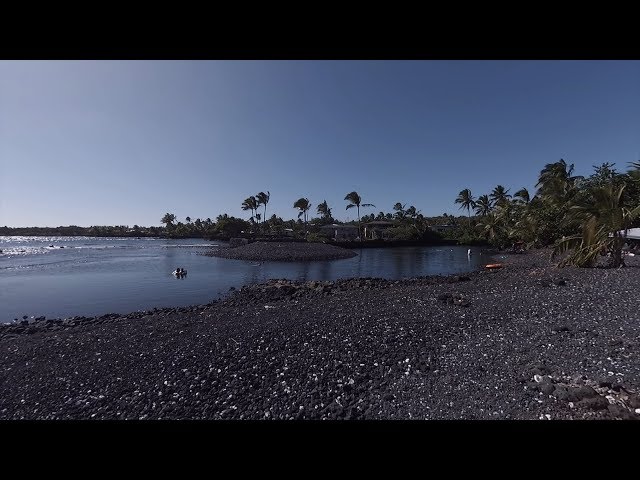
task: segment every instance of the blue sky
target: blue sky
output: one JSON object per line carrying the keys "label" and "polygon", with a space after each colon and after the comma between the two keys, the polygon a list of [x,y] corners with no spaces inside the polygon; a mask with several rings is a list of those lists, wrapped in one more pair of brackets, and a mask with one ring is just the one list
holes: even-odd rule
{"label": "blue sky", "polygon": [[537,175],[544,165],[562,158],[576,166],[576,174],[590,175],[593,165],[613,161],[620,170],[640,158],[640,61],[0,61],[0,225],[16,226],[103,225],[158,225],[165,212],[202,219],[223,213],[248,218],[240,207],[244,198],[264,190],[272,192],[267,214],[275,213],[286,219],[298,217],[293,204],[300,196],[309,198],[314,208],[325,199],[339,220],[355,219],[355,210],[345,211],[344,195],[355,190],[376,209],[361,209],[361,214],[391,210],[396,201],[416,206],[426,216],[464,213],[453,203],[459,191],[469,187],[475,196],[488,193],[499,183],[514,191],[526,186],[533,193]]}

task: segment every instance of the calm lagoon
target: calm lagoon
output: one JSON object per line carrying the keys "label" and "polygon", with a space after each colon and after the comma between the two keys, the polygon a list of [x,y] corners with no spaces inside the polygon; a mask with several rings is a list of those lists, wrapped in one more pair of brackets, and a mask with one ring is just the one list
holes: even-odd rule
{"label": "calm lagoon", "polygon": [[[442,246],[357,249],[357,257],[341,260],[298,263],[274,262],[254,262],[217,258],[198,254],[215,245],[226,247],[226,242],[189,239],[66,237],[0,237],[0,323],[10,322],[25,315],[61,318],[79,315],[89,316],[110,313],[125,313],[157,307],[183,306],[207,303],[226,294],[231,287],[238,288],[249,283],[260,283],[272,278],[285,278],[295,280],[330,280],[355,277],[377,277],[399,279],[427,275],[445,275],[477,270],[490,261],[489,257],[480,254],[480,248],[472,248],[472,255],[468,256],[466,246]],[[171,273],[177,267],[187,268],[188,275],[180,280]]]}

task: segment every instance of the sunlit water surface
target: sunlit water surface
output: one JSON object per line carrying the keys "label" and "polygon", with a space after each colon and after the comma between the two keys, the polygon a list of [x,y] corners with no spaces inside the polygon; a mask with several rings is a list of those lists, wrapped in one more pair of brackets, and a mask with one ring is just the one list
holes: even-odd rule
{"label": "sunlit water surface", "polygon": [[[188,239],[65,237],[0,237],[0,322],[9,322],[24,315],[62,318],[79,315],[96,315],[108,313],[124,313],[156,307],[182,306],[207,303],[227,293],[231,287],[238,288],[246,284],[263,282],[271,278],[284,278],[296,280],[330,280],[353,277],[377,277],[396,279],[427,275],[440,275],[466,272],[478,269],[491,260],[472,247],[472,255],[467,256],[467,246],[378,248],[358,249],[356,257],[340,260],[292,263],[282,262],[256,262],[222,259],[197,254],[215,245],[227,246],[225,242],[214,242],[198,239]],[[187,269],[188,275],[180,280],[171,274],[177,266]]]}

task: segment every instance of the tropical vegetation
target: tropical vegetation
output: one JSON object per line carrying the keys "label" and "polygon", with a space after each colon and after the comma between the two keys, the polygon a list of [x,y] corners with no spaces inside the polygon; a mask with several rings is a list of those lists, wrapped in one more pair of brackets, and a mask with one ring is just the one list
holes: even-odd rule
{"label": "tropical vegetation", "polygon": [[[475,201],[469,189],[462,190],[454,202],[468,211],[468,230],[461,237],[468,241],[479,237],[499,248],[507,248],[516,245],[527,247],[552,247],[554,256],[561,256],[559,265],[571,265],[586,267],[597,265],[599,257],[606,257],[610,266],[617,267],[624,265],[623,247],[627,241],[624,233],[629,229],[640,225],[640,162],[631,162],[629,171],[621,173],[615,169],[615,164],[605,163],[594,167],[594,173],[588,177],[574,175],[574,165],[561,160],[545,165],[538,176],[535,193],[532,198],[527,188],[521,188],[512,197],[504,186],[498,184],[489,195],[482,195]],[[472,207],[477,215],[472,219],[470,213]]]}
{"label": "tropical vegetation", "polygon": [[[365,203],[356,190],[345,195],[346,210],[356,208],[357,219],[345,224],[357,225],[360,238],[367,241],[377,236],[368,233],[385,229],[385,239],[426,242],[455,242],[463,244],[487,244],[502,249],[518,246],[522,248],[551,247],[560,265],[595,266],[601,257],[614,267],[624,266],[625,233],[628,229],[640,226],[640,162],[630,162],[626,171],[620,173],[612,162],[593,167],[593,173],[588,177],[574,175],[574,166],[561,159],[542,167],[532,193],[525,186],[510,194],[511,189],[499,184],[476,199],[469,188],[462,189],[453,201],[466,215],[457,216],[444,213],[440,216],[426,217],[414,206],[400,201],[390,206],[390,211],[361,215],[360,208],[376,207],[370,203]],[[243,199],[241,209],[248,212],[248,220],[223,213],[214,220],[186,217],[183,224],[174,213],[167,212],[161,218],[162,227],[121,226],[61,227],[28,227],[20,228],[0,227],[0,235],[76,235],[99,236],[166,236],[174,238],[196,237],[216,239],[226,239],[237,236],[254,237],[278,237],[286,236],[309,241],[329,241],[329,236],[321,227],[328,224],[343,223],[333,218],[332,211],[325,199],[314,209],[319,217],[309,219],[312,203],[307,197],[301,197],[292,204],[298,212],[297,219],[285,220],[274,214],[267,216],[270,191],[263,191]],[[368,227],[366,240],[362,234],[363,224]]]}
{"label": "tropical vegetation", "polygon": [[346,195],[344,199],[350,202],[346,207],[346,210],[355,207],[357,208],[358,223],[359,233],[359,237],[362,238],[361,228],[360,207],[375,207],[375,205],[367,203],[362,203],[362,200],[360,196],[356,191],[352,191]]}

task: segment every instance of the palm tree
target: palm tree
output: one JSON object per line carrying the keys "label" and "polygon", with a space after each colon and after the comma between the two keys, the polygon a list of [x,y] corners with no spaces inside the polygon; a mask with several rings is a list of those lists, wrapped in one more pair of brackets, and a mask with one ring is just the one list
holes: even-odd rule
{"label": "palm tree", "polygon": [[481,195],[475,203],[474,207],[475,213],[483,217],[487,216],[491,212],[492,204],[488,196],[489,195]]}
{"label": "palm tree", "polygon": [[257,205],[258,206],[263,205],[264,207],[264,214],[262,218],[266,221],[266,210],[270,197],[270,193],[269,191],[265,192],[267,193],[261,192],[256,195]]}
{"label": "palm tree", "polygon": [[413,219],[417,217],[420,213],[420,211],[417,211],[415,207],[416,206],[411,205],[408,209],[405,210],[405,216],[410,218]]}
{"label": "palm tree", "polygon": [[505,190],[505,188],[501,185],[497,185],[494,189],[490,196],[495,205],[499,206],[504,204],[512,196],[508,194],[509,190]]}
{"label": "palm tree", "polygon": [[569,201],[575,192],[577,183],[584,178],[581,176],[572,176],[574,165],[568,165],[562,158],[558,162],[547,164],[540,173],[536,188],[539,189],[537,194],[553,204],[561,205]]}
{"label": "palm tree", "polygon": [[294,203],[293,207],[299,210],[298,218],[299,218],[304,215],[305,229],[306,232],[307,216],[307,211],[311,208],[311,204],[307,198],[300,198]]}
{"label": "palm tree", "polygon": [[511,232],[512,236],[525,242],[528,248],[535,246],[540,244],[541,222],[539,216],[532,212],[526,211],[515,224]]}
{"label": "palm tree", "polygon": [[257,200],[255,196],[251,196],[244,200],[241,208],[246,211],[251,209],[251,214],[250,221],[254,221],[254,211],[256,211],[258,207]]}
{"label": "palm tree", "polygon": [[322,203],[317,206],[317,213],[321,215],[323,219],[328,219],[332,218],[331,210],[328,206],[328,205],[325,199]]}
{"label": "palm tree", "polygon": [[395,217],[400,220],[404,219],[405,215],[405,210],[406,204],[404,204],[404,205],[399,202],[394,205],[393,210],[397,211],[396,212]]}
{"label": "palm tree", "polygon": [[631,166],[631,170],[628,171],[627,174],[633,181],[640,181],[640,161],[636,161],[638,162],[629,162],[630,166]]}
{"label": "palm tree", "polygon": [[173,222],[177,219],[175,215],[170,213],[166,213],[161,220],[161,223],[166,224],[167,230],[168,228],[173,226]]}
{"label": "palm tree", "polygon": [[581,199],[569,209],[569,220],[578,220],[582,226],[582,234],[576,235],[564,238],[556,244],[554,255],[573,249],[572,254],[561,262],[561,265],[572,264],[578,266],[593,266],[599,253],[606,251],[611,252],[611,266],[615,267],[624,266],[624,261],[622,257],[622,248],[626,235],[619,233],[630,228],[633,220],[640,215],[640,206],[631,209],[623,205],[623,195],[626,185],[618,187],[612,182],[605,186],[594,188],[589,196]]}
{"label": "palm tree", "polygon": [[500,215],[494,212],[490,212],[489,214],[483,217],[483,219],[475,226],[486,236],[488,240],[492,241],[496,239],[500,234],[502,230],[502,219]]}
{"label": "palm tree", "polygon": [[470,209],[476,206],[471,192],[468,188],[461,191],[455,201],[457,203],[461,204],[460,209],[465,208],[468,210],[469,222],[469,227],[471,226],[470,219]]}
{"label": "palm tree", "polygon": [[518,198],[518,201],[526,205],[530,204],[531,198],[530,200],[530,195],[526,187],[523,187],[523,188],[519,190],[514,194],[514,198]]}
{"label": "palm tree", "polygon": [[349,200],[350,204],[346,206],[346,210],[355,206],[357,209],[358,220],[359,236],[361,239],[361,232],[360,217],[359,210],[360,206],[365,207],[376,207],[372,204],[363,204],[360,196],[357,192],[353,191],[345,196],[344,200]]}
{"label": "palm tree", "polygon": [[627,188],[625,191],[625,197],[630,199],[635,199],[635,202],[631,201],[632,204],[638,204],[640,201],[640,161],[636,162],[630,162],[631,170],[627,171],[625,175],[627,182]]}

